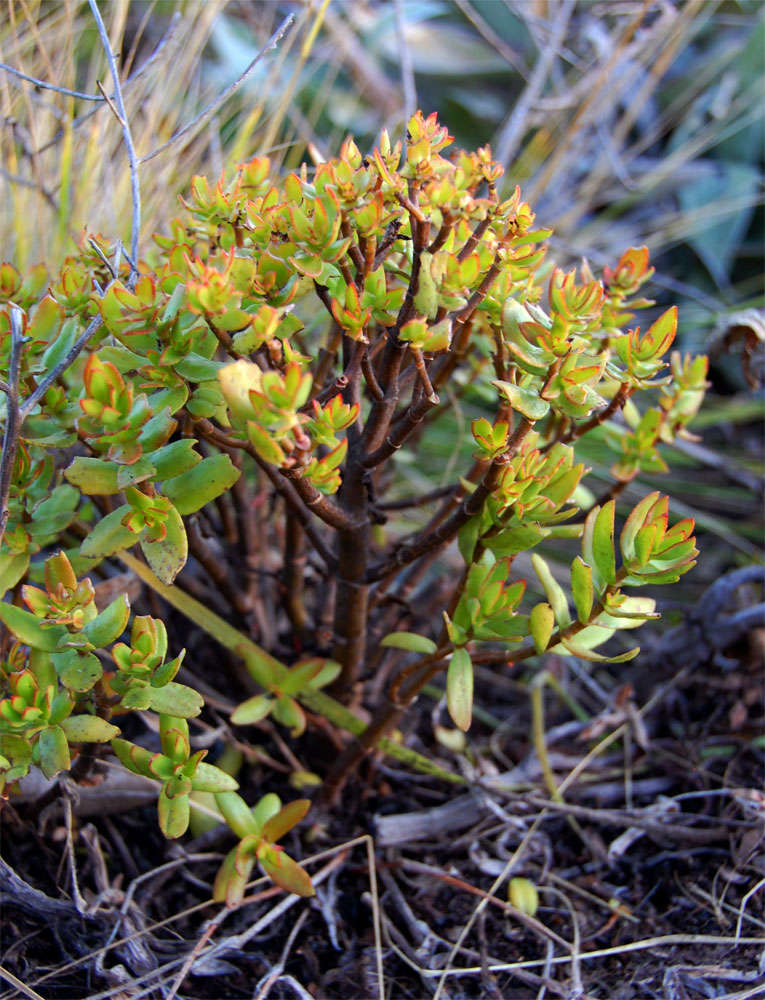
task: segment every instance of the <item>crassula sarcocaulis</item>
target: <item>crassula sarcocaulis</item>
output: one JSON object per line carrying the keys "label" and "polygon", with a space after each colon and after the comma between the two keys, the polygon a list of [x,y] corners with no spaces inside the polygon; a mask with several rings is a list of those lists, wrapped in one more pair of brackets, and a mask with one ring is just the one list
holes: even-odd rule
{"label": "crassula sarcocaulis", "polygon": [[[652,272],[646,248],[630,248],[605,271],[556,269],[546,258],[548,236],[517,189],[500,192],[501,170],[486,148],[471,153],[449,150],[453,139],[435,117],[417,113],[403,142],[382,141],[367,157],[348,139],[335,159],[278,179],[265,156],[240,165],[214,184],[195,176],[179,217],[133,270],[101,236],[88,237],[52,282],[37,270],[23,277],[9,263],[0,268],[0,334],[4,367],[10,365],[14,309],[25,338],[18,362],[19,396],[28,396],[96,318],[88,347],[25,415],[19,430],[0,563],[0,618],[11,636],[0,713],[0,762],[10,785],[35,764],[51,775],[67,767],[79,743],[108,740],[123,766],[157,781],[160,822],[168,837],[185,832],[196,794],[206,795],[239,838],[215,885],[219,899],[238,900],[256,860],[282,886],[310,893],[308,878],[273,842],[304,816],[307,802],[245,804],[232,777],[194,753],[188,722],[203,709],[192,666],[181,684],[161,620],[133,617],[123,596],[98,612],[86,574],[131,549],[141,553],[168,599],[190,591],[225,621],[214,636],[244,658],[258,687],[231,714],[232,726],[252,726],[269,716],[299,738],[309,709],[360,735],[324,778],[335,789],[363,754],[386,736],[426,683],[442,674],[451,718],[462,731],[471,725],[474,663],[496,666],[554,653],[592,660],[626,661],[638,651],[608,640],[655,617],[655,601],[636,593],[644,585],[674,582],[695,563],[692,521],[672,521],[667,498],[654,491],[617,516],[616,500],[639,473],[666,471],[660,445],[684,433],[704,397],[707,359],[670,353],[678,318],[672,307],[643,329],[632,323]],[[438,429],[456,439],[453,480],[433,490],[416,468]],[[126,712],[155,712],[161,749],[130,743],[116,732]],[[366,726],[344,706],[381,669],[390,679]],[[592,489],[581,448],[594,439],[612,453],[611,482]],[[551,571],[549,552],[567,552],[565,573]],[[513,565],[524,552],[532,555],[525,579]],[[475,418],[457,441],[464,408]],[[463,570],[439,574],[440,557]],[[418,585],[426,598],[407,601]]]}

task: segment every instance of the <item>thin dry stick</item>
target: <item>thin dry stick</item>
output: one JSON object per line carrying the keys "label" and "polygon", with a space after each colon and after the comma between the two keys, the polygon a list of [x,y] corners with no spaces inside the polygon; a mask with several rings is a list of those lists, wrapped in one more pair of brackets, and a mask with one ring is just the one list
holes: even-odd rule
{"label": "thin dry stick", "polygon": [[[290,933],[277,963],[257,984],[254,1000],[265,1000],[273,987],[283,974],[286,962],[296,938],[308,916],[308,910],[303,910]],[[166,1000],[172,1000],[169,996]]]}
{"label": "thin dry stick", "polygon": [[72,803],[68,794],[64,794],[62,801],[64,807],[66,835],[67,856],[72,884],[72,894],[75,905],[79,913],[84,913],[87,909],[87,905],[80,891],[74,847],[73,832],[73,816]]}
{"label": "thin dry stick", "polygon": [[141,208],[139,177],[138,173],[139,165],[124,104],[118,70],[106,28],[95,0],[88,1],[95,20],[110,70],[114,87],[114,101],[118,114],[128,158],[131,182],[132,212],[131,235],[131,267],[135,273],[135,267],[138,261]]}
{"label": "thin dry stick", "polygon": [[402,83],[404,95],[404,115],[406,122],[414,114],[417,106],[417,97],[414,70],[410,50],[406,40],[406,30],[405,15],[402,0],[394,0],[396,35],[399,49]]}
{"label": "thin dry stick", "polygon": [[497,161],[506,167],[515,155],[523,136],[529,110],[540,95],[546,82],[554,60],[558,55],[576,0],[564,0],[553,23],[550,37],[539,57],[531,77],[509,118],[498,134],[496,142],[497,151],[496,156]]}
{"label": "thin dry stick", "polygon": [[[475,921],[488,906],[490,898],[494,897],[498,888],[517,864],[534,834],[549,813],[544,808],[537,816],[524,835],[518,846],[510,857],[502,870],[479,903],[462,929],[450,952],[434,995],[433,1000],[439,1000],[445,988],[446,977],[456,956]],[[567,943],[570,952],[572,947]]]}
{"label": "thin dry stick", "polygon": [[[173,38],[181,18],[180,12],[176,11],[171,19],[169,27],[151,54],[135,73],[126,80],[123,89],[123,94],[127,87],[137,81],[157,60],[162,51]],[[66,130],[62,128],[51,138],[33,152],[32,157],[38,156],[56,144],[64,137]],[[72,119],[68,126],[73,130],[78,128],[100,111],[100,107],[96,106],[85,114]],[[98,99],[101,103],[105,103],[104,94],[99,94]],[[111,100],[115,95],[109,95]]]}
{"label": "thin dry stick", "polygon": [[30,987],[26,985],[4,967],[0,966],[0,978],[6,981],[18,991],[31,1000],[45,1000],[42,996]]}
{"label": "thin dry stick", "polygon": [[41,89],[50,90],[74,98],[96,102],[104,102],[106,99],[104,95],[86,93],[73,90],[46,82],[42,80],[29,75],[3,62],[0,62],[0,68],[27,82],[31,83]]}
{"label": "thin dry stick", "polygon": [[758,892],[761,888],[765,887],[765,877],[756,883],[742,898],[735,930],[736,939],[739,940],[740,938],[745,909],[752,896]]}
{"label": "thin dry stick", "polygon": [[173,136],[154,150],[142,157],[139,162],[144,163],[152,159],[216,113],[229,97],[240,88],[266,53],[276,48],[278,44],[295,22],[295,14],[290,14],[283,21],[264,47],[258,53],[239,77],[214,99],[196,116],[192,120],[175,132]]}
{"label": "thin dry stick", "polygon": [[[677,945],[719,945],[733,947],[737,945],[765,945],[765,937],[752,937],[737,939],[725,936],[672,934],[586,952],[580,952],[577,958],[581,961],[601,958],[644,950]],[[402,961],[424,978],[434,978],[446,975],[452,977],[481,974],[485,972],[507,972],[563,964],[571,960],[570,955],[549,956],[543,959],[534,959],[480,966],[446,969],[424,968],[418,965],[408,956],[391,942],[391,946]],[[743,1000],[747,997],[761,996],[761,987],[757,986],[751,991],[736,995],[737,1000]]]}
{"label": "thin dry stick", "polygon": [[577,912],[567,895],[560,890],[550,886],[543,886],[542,889],[560,898],[568,910],[572,921],[573,938],[571,948],[571,972],[572,988],[569,996],[584,998],[585,994],[581,978],[581,970],[579,957],[581,949],[581,935]]}
{"label": "thin dry stick", "polygon": [[625,28],[606,64],[602,68],[587,97],[577,109],[564,136],[556,142],[555,150],[546,162],[539,176],[535,178],[526,193],[528,198],[533,199],[539,191],[543,191],[557,173],[561,161],[579,132],[582,121],[586,120],[608,81],[614,68],[645,18],[650,4],[650,0],[643,0],[640,9]]}
{"label": "thin dry stick", "polygon": [[[659,45],[663,43],[663,51],[651,51],[646,57],[650,67],[645,81],[630,101],[608,138],[614,149],[621,150],[643,106],[658,86],[660,81],[676,54],[684,37],[694,23],[702,0],[692,0],[679,13],[674,23],[665,26],[662,22],[661,30],[655,30],[654,37]],[[574,226],[587,210],[596,192],[601,191],[607,175],[608,167],[603,163],[608,153],[604,148],[593,166],[576,204],[565,216],[568,227]],[[655,29],[659,27],[658,21]]]}
{"label": "thin dry stick", "polygon": [[[625,733],[629,725],[624,723],[611,733],[601,739],[576,765],[558,787],[558,791],[561,796],[598,755]],[[536,818],[488,892],[492,897],[509,873],[533,834],[547,816],[555,804],[551,803],[545,806]],[[476,919],[488,904],[488,899],[484,899],[476,908],[463,929],[450,954],[445,967],[436,973],[441,977],[433,1000],[438,1000],[444,987],[447,975],[460,973],[450,968],[459,948]],[[687,669],[680,672],[657,692],[641,708],[638,713],[642,717],[663,697],[667,690],[679,682],[688,673]],[[568,961],[567,957],[558,956],[553,961]],[[493,967],[489,971],[503,971]],[[586,956],[580,953],[579,960]],[[474,971],[481,971],[481,966]]]}
{"label": "thin dry stick", "polygon": [[[370,888],[373,906],[373,924],[381,1000],[384,1000],[382,957],[382,944],[378,887],[374,851],[374,840],[367,834],[315,854],[303,860],[303,865],[319,861],[361,844],[365,844],[369,868]],[[213,905],[215,900],[209,898],[202,902],[186,908],[115,941],[111,940],[97,949],[46,973],[33,982],[35,986],[80,966],[134,940]],[[160,969],[152,971],[154,975],[165,972],[181,964],[181,959],[176,959]],[[252,889],[268,881],[264,875],[249,882],[247,888]],[[138,878],[135,883],[165,870],[171,862]],[[182,860],[188,861],[208,859],[209,854],[191,855]],[[243,905],[253,901],[252,897],[243,901]],[[6,994],[0,1000],[11,1000],[10,996]],[[70,906],[54,900],[57,906]],[[150,973],[141,978],[141,982],[148,977]],[[315,876],[313,881],[319,881],[319,876]],[[137,979],[133,985],[138,985]]]}
{"label": "thin dry stick", "polygon": [[[135,1000],[149,995],[156,987],[158,978],[181,964],[181,969],[172,987],[168,1000],[172,998],[190,970],[197,961],[206,961],[220,953],[225,953],[232,949],[240,950],[280,916],[301,901],[302,897],[287,895],[284,899],[243,932],[229,936],[203,950],[202,948],[226,917],[240,908],[222,907],[218,913],[210,922],[192,951],[183,961],[176,959],[133,980],[132,985],[146,986],[131,996]],[[350,845],[340,845],[321,855],[338,854],[336,858],[323,867],[313,878],[314,884],[320,884],[342,863]],[[91,996],[88,1000],[106,1000],[121,991],[119,986]],[[245,897],[241,905],[246,905],[253,900]],[[364,838],[349,843],[357,843]]]}
{"label": "thin dry stick", "polygon": [[455,4],[476,30],[515,71],[526,80],[528,73],[528,68],[525,63],[522,55],[511,48],[495,31],[477,10],[466,0],[454,0]]}
{"label": "thin dry stick", "polygon": [[73,363],[83,349],[103,324],[103,320],[100,314],[92,319],[86,328],[70,349],[66,356],[52,369],[38,385],[36,389],[26,398],[20,408],[20,414],[22,420],[28,416],[39,401],[56,381]]}

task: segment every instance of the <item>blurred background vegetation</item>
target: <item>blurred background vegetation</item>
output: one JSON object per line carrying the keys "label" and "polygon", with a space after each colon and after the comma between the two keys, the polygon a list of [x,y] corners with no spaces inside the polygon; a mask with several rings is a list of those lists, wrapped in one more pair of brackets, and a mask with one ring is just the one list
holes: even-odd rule
{"label": "blurred background vegetation", "polygon": [[[310,0],[289,3],[229,0],[194,2],[115,0],[101,6],[126,84],[124,97],[141,165],[143,209],[142,252],[150,260],[152,232],[165,229],[194,173],[218,176],[226,165],[267,153],[283,171],[336,151],[350,132],[365,151],[385,127],[401,138],[407,115],[416,107],[437,112],[461,146],[489,144],[506,169],[506,185],[520,184],[541,225],[554,227],[555,264],[569,267],[585,256],[596,269],[615,262],[625,247],[647,244],[657,270],[651,291],[659,306],[680,304],[680,348],[713,353],[710,400],[693,428],[704,440],[684,443],[672,459],[672,483],[644,478],[634,493],[658,484],[677,498],[676,514],[693,513],[715,544],[706,546],[697,588],[730,566],[759,557],[762,531],[762,353],[765,342],[763,279],[763,212],[765,6],[758,0]],[[0,19],[0,177],[2,258],[24,268],[41,261],[52,272],[72,250],[83,229],[128,239],[129,179],[119,123],[98,90],[100,80],[109,94],[107,70],[87,3],[8,0]],[[414,488],[454,478],[460,451],[470,452],[469,423],[482,403],[467,392],[455,427],[430,438],[410,470]],[[594,441],[587,456],[596,474],[609,478],[607,451]],[[98,98],[92,101],[42,88],[8,69]],[[296,19],[278,45],[251,64],[289,13]]]}

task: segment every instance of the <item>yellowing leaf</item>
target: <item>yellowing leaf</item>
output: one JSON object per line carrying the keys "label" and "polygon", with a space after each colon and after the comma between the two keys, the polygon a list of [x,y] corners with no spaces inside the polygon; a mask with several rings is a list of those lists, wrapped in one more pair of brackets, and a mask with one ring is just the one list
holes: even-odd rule
{"label": "yellowing leaf", "polygon": [[455,724],[463,731],[468,731],[472,718],[473,686],[473,667],[468,650],[463,647],[456,650],[452,655],[448,668],[446,690],[448,711]]}

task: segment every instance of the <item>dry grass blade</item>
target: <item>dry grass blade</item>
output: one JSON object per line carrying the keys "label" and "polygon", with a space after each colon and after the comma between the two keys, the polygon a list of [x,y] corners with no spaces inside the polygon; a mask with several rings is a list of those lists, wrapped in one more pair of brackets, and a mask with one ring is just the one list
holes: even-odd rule
{"label": "dry grass blade", "polygon": [[0,978],[4,980],[16,989],[20,994],[33,1000],[46,1000],[40,994],[25,984],[10,972],[0,965]]}
{"label": "dry grass blade", "polygon": [[141,157],[140,163],[148,162],[172,145],[202,126],[210,120],[222,106],[229,97],[236,93],[250,76],[262,58],[270,51],[276,48],[295,22],[295,15],[291,14],[285,18],[266,44],[251,61],[243,73],[189,122],[175,132],[170,138],[155,149]]}
{"label": "dry grass blade", "polygon": [[[224,920],[235,911],[224,906],[207,922],[201,936],[188,954],[173,960],[132,981],[134,987],[145,987],[130,995],[133,1000],[149,995],[157,986],[157,980],[165,983],[167,976],[181,967],[174,980],[176,990],[196,962],[203,963],[219,952],[242,947],[292,906],[300,901],[299,897],[289,895],[241,934],[230,937],[216,944],[208,945],[209,940]],[[311,878],[319,886],[355,847],[364,846],[367,861],[375,945],[377,976],[381,1000],[385,997],[382,958],[382,938],[377,877],[373,839],[367,834],[304,858],[303,863],[307,865],[329,858],[334,859]],[[118,920],[106,944],[58,967],[37,978],[33,986],[38,986],[103,956],[153,932],[218,904],[209,898],[200,903],[180,910],[164,920],[152,922],[134,933],[121,937],[115,936],[122,923]],[[122,917],[128,912],[136,891],[141,884],[186,863],[210,860],[220,856],[202,852],[178,858],[141,875],[131,882],[120,910]],[[282,894],[282,890],[271,885],[254,895],[246,896],[238,908]],[[105,1000],[118,994],[120,986],[90,996],[88,1000]],[[269,880],[262,876],[248,883],[248,889],[258,888]],[[11,1000],[11,995],[3,995],[0,1000]]]}
{"label": "dry grass blade", "polygon": [[97,26],[111,75],[114,88],[114,103],[104,94],[105,99],[115,111],[123,134],[129,165],[132,207],[131,239],[132,275],[137,274],[137,266],[141,219],[141,204],[139,178],[139,166],[132,135],[130,124],[125,107],[119,73],[108,35],[97,4],[95,0],[88,0]]}

